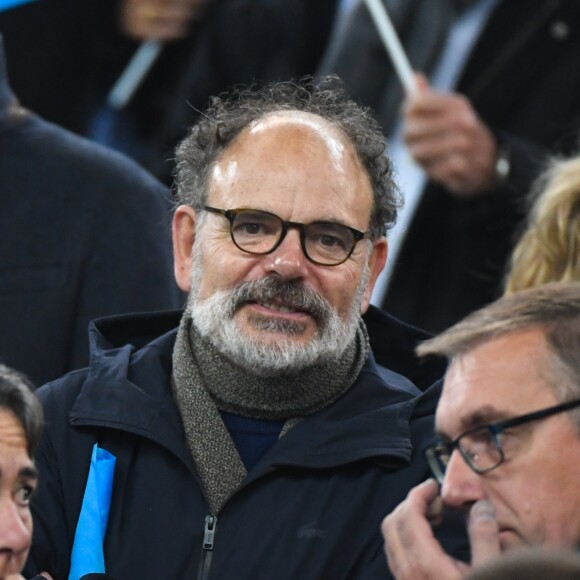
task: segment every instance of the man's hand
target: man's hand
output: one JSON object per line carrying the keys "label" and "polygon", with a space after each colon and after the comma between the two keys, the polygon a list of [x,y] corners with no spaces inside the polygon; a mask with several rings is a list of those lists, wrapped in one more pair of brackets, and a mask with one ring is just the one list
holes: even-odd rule
{"label": "man's hand", "polygon": [[151,40],[168,41],[182,38],[188,34],[191,21],[201,18],[204,10],[211,0],[123,0],[120,15],[120,25],[123,32],[128,36],[137,40]]}
{"label": "man's hand", "polygon": [[381,527],[385,543],[385,551],[390,569],[397,580],[457,580],[465,578],[471,568],[479,565],[500,553],[498,528],[493,507],[490,502],[483,500],[476,502],[470,510],[468,529],[472,555],[471,567],[453,558],[444,552],[432,531],[432,523],[438,523],[441,519],[442,504],[438,495],[438,486],[434,480],[429,480],[412,489],[406,500],[384,519]]}
{"label": "man's hand", "polygon": [[480,565],[501,554],[499,535],[499,530],[495,512],[493,505],[488,500],[479,500],[471,507],[468,522],[468,532],[471,550],[471,564],[472,568]]}
{"label": "man's hand", "polygon": [[443,550],[434,536],[429,518],[440,519],[441,505],[438,496],[438,486],[434,480],[429,480],[410,490],[406,499],[389,515],[384,519],[381,527],[385,543],[385,550],[389,567],[397,580],[418,580],[437,579],[454,580],[464,578],[469,569],[467,565],[448,556]]}
{"label": "man's hand", "polygon": [[467,98],[459,94],[437,92],[431,89],[423,76],[417,75],[418,90],[405,101],[403,112],[404,118],[404,139],[412,157],[420,164],[431,180],[442,184],[458,197],[469,197],[493,188],[496,181],[497,143],[493,135],[481,121]]}

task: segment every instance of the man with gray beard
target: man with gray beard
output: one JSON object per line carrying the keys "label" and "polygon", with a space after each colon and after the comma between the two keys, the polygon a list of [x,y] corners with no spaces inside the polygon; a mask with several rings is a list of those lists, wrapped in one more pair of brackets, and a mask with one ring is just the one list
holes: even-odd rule
{"label": "man with gray beard", "polygon": [[[43,483],[33,504],[35,535],[29,572],[43,568],[59,579],[104,572],[117,579],[204,579],[235,580],[388,578],[379,529],[382,518],[429,472],[421,451],[432,439],[432,418],[440,387],[431,387],[443,369],[417,365],[412,351],[422,333],[371,308],[368,300],[387,255],[386,231],[395,220],[398,201],[382,134],[374,119],[327,79],[320,85],[281,83],[259,90],[245,90],[217,98],[178,149],[177,200],[173,223],[175,274],[180,288],[190,294],[185,312],[101,320],[93,324],[91,367],[40,389],[48,425],[36,460]],[[439,539],[453,550],[463,541],[450,527],[439,529]],[[89,529],[99,531],[89,542]]]}

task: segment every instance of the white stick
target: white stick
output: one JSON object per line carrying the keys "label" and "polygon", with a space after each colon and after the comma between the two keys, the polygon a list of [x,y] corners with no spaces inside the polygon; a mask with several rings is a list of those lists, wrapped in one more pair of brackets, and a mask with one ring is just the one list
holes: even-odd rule
{"label": "white stick", "polygon": [[364,0],[371,15],[378,32],[390,57],[396,72],[405,90],[408,95],[414,93],[417,89],[413,71],[392,23],[384,6],[380,0]]}
{"label": "white stick", "polygon": [[146,41],[141,44],[107,96],[107,105],[112,108],[120,110],[127,105],[151,68],[159,55],[163,45],[158,41]]}

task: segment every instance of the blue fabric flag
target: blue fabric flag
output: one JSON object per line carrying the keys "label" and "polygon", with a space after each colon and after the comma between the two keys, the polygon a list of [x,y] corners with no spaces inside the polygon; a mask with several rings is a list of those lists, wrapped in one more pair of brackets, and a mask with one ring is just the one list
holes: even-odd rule
{"label": "blue fabric flag", "polygon": [[78,580],[84,575],[90,573],[105,573],[103,542],[107,526],[116,458],[112,454],[94,444],[89,473],[75,535],[71,557],[71,566],[68,580]]}
{"label": "blue fabric flag", "polygon": [[31,2],[32,0],[0,0],[0,12],[13,8],[17,6]]}

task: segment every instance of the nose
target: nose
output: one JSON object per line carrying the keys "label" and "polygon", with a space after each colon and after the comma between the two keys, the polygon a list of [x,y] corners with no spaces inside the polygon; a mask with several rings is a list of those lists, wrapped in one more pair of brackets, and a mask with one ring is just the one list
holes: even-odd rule
{"label": "nose", "polygon": [[460,454],[458,450],[454,450],[447,466],[441,490],[441,496],[445,505],[449,507],[461,509],[469,509],[474,502],[485,498],[482,482],[482,477],[471,469]]}
{"label": "nose", "polygon": [[305,275],[307,267],[307,259],[302,248],[299,231],[295,229],[289,229],[279,246],[272,252],[266,255],[264,267],[268,274],[277,273],[282,279],[292,279],[301,278]]}
{"label": "nose", "polygon": [[27,507],[17,506],[11,498],[4,498],[0,500],[0,571],[7,565],[13,555],[27,551],[30,546],[32,529],[30,523],[30,513]]}

